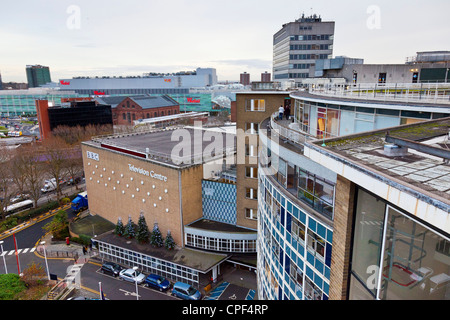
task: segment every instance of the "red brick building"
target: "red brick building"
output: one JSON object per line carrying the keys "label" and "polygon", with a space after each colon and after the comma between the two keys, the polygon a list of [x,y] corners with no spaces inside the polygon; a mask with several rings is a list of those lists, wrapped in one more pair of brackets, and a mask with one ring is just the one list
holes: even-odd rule
{"label": "red brick building", "polygon": [[139,96],[120,97],[118,96],[96,98],[97,101],[102,103],[111,105],[112,110],[113,124],[116,125],[132,125],[135,120],[152,118],[170,115],[178,114],[180,111],[179,103],[175,100],[166,95],[156,96],[139,95]]}

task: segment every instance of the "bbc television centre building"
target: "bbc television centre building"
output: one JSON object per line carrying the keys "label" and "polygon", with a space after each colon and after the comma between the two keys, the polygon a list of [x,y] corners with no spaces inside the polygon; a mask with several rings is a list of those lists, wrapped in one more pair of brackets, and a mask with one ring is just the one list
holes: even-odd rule
{"label": "bbc television centre building", "polygon": [[[215,281],[221,274],[221,264],[230,261],[252,268],[256,268],[256,230],[249,229],[236,224],[236,181],[235,167],[236,137],[234,131],[214,131],[192,127],[186,127],[182,129],[167,129],[148,132],[97,137],[82,144],[84,170],[91,214],[100,216],[115,224],[121,219],[125,226],[130,218],[136,225],[142,213],[151,232],[156,223],[165,239],[169,231],[177,245],[175,249],[156,248],[147,243],[142,245],[135,239],[129,239],[114,234],[113,230],[95,237],[101,258],[127,266],[136,266],[145,273],[156,273],[174,281],[180,281],[191,284],[198,288],[205,286],[211,280]],[[211,151],[211,141],[216,141],[220,147]]]}

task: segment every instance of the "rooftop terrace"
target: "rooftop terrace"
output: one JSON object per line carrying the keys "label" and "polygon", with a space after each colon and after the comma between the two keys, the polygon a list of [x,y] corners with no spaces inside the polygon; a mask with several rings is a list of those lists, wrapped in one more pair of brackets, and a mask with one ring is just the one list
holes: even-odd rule
{"label": "rooftop terrace", "polygon": [[[406,186],[415,191],[417,197],[425,197],[436,200],[440,203],[438,207],[447,212],[450,207],[450,169],[449,160],[450,142],[449,138],[450,118],[442,118],[442,119],[395,127],[345,136],[336,138],[310,142],[309,145],[320,146],[323,152],[334,158],[338,157],[347,164],[355,164],[369,173],[396,185]],[[385,151],[385,145],[393,146],[386,134],[397,139],[401,142],[409,143],[410,148],[402,149],[404,153],[396,155]]]}

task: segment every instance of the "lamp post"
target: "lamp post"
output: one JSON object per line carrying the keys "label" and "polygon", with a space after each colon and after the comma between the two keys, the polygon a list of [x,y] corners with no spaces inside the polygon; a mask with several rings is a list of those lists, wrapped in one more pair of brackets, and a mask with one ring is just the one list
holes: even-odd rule
{"label": "lamp post", "polygon": [[137,272],[138,267],[136,265],[134,268],[133,266],[133,270],[135,271],[136,278],[135,276],[136,293],[136,297],[138,301],[139,300],[138,287],[137,278],[137,274],[138,270]]}
{"label": "lamp post", "polygon": [[4,241],[0,241],[0,245],[3,259],[4,263],[5,270],[5,274],[7,274],[8,273],[7,268],[5,257],[3,250],[3,245]]}
{"label": "lamp post", "polygon": [[50,277],[48,265],[46,254],[45,243],[45,241],[43,241],[39,243],[44,246],[44,254],[46,266],[48,278],[49,281],[50,279]]}

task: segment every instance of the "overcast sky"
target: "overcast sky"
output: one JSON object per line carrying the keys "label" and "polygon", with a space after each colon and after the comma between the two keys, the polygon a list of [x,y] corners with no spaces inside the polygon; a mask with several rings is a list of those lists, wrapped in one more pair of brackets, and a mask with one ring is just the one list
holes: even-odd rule
{"label": "overcast sky", "polygon": [[245,71],[251,74],[251,80],[258,81],[262,72],[272,72],[272,48],[273,34],[280,30],[283,24],[299,18],[303,14],[317,13],[325,21],[335,21],[334,56],[344,55],[364,59],[366,63],[404,63],[406,57],[413,56],[419,51],[450,50],[450,0],[384,0],[380,1],[316,0],[164,0],[30,0],[12,1],[0,0],[0,70],[4,82],[12,81],[26,82],[25,68],[26,64],[42,64],[50,67],[52,81],[77,76],[128,75],[141,75],[145,72],[172,72],[210,67],[216,68],[219,81],[239,79],[239,74]]}

